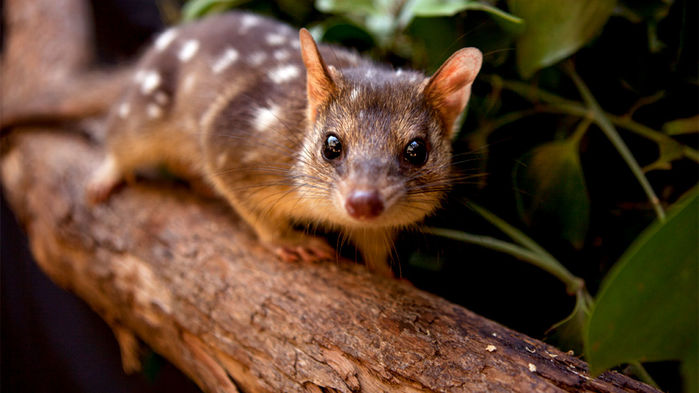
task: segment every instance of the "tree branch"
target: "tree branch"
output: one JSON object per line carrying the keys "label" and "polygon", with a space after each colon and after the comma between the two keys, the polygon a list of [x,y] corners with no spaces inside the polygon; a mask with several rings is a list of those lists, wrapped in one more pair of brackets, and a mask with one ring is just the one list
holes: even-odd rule
{"label": "tree branch", "polygon": [[258,244],[248,228],[222,202],[200,199],[177,187],[143,182],[123,187],[108,203],[90,208],[84,204],[84,186],[89,173],[98,161],[99,152],[77,137],[63,133],[25,132],[10,135],[2,161],[2,181],[7,197],[29,234],[32,250],[40,266],[55,282],[80,296],[114,328],[128,370],[138,369],[139,339],[172,362],[207,392],[377,392],[455,392],[478,391],[501,392],[657,392],[652,388],[611,371],[594,380],[587,375],[587,364],[543,343],[510,330],[437,297],[414,288],[407,283],[371,275],[361,266],[345,261],[310,264],[284,264]]}

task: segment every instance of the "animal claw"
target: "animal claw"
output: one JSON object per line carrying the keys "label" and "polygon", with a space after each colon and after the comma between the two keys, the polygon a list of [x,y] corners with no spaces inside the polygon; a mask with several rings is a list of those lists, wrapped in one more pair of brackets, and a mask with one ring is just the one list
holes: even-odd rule
{"label": "animal claw", "polygon": [[296,262],[300,261],[307,262],[314,262],[331,259],[335,256],[335,250],[333,249],[322,240],[315,239],[311,239],[308,244],[287,246],[287,245],[277,247],[274,251],[277,256],[282,260],[286,262]]}

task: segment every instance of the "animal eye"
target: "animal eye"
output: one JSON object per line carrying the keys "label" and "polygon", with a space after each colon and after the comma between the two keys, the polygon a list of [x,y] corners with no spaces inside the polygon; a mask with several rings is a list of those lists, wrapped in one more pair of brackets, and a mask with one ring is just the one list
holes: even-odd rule
{"label": "animal eye", "polygon": [[405,148],[404,155],[404,159],[409,163],[414,166],[422,166],[426,162],[428,154],[426,144],[424,140],[420,138],[416,138],[408,143]]}
{"label": "animal eye", "polygon": [[326,138],[322,151],[323,157],[327,160],[334,160],[341,156],[342,150],[342,144],[339,138],[336,135],[330,134]]}

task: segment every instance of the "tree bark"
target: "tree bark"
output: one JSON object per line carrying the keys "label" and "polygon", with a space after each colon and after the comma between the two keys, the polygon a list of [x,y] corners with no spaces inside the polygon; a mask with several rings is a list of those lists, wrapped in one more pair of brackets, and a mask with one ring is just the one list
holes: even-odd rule
{"label": "tree bark", "polygon": [[591,379],[583,361],[400,281],[376,277],[357,264],[344,260],[321,263],[283,263],[258,244],[249,229],[223,202],[202,199],[179,187],[146,180],[122,187],[105,205],[85,206],[84,188],[88,175],[99,159],[99,149],[70,134],[27,129],[7,137],[2,162],[2,181],[7,198],[27,231],[38,264],[56,283],[80,296],[111,325],[120,344],[125,371],[139,370],[139,342],[147,344],[174,364],[208,392],[371,392],[657,392],[652,388],[612,371]]}

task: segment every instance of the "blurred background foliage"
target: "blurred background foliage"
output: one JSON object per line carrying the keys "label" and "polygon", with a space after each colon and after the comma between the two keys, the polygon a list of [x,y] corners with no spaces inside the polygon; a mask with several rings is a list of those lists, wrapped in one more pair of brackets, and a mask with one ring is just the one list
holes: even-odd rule
{"label": "blurred background foliage", "polygon": [[311,30],[318,40],[352,48],[381,62],[433,72],[451,53],[464,46],[479,47],[486,60],[477,80],[463,127],[455,142],[455,165],[469,180],[456,184],[442,213],[428,220],[426,232],[404,234],[397,244],[402,275],[420,287],[436,293],[513,328],[585,355],[595,375],[613,366],[672,392],[698,392],[698,293],[699,157],[699,31],[697,1],[665,0],[371,0],[261,1],[239,0],[159,0],[158,5],[167,23],[187,21],[235,7],[252,10]]}

